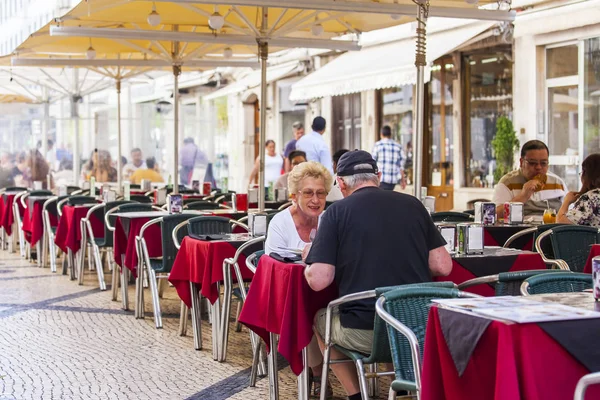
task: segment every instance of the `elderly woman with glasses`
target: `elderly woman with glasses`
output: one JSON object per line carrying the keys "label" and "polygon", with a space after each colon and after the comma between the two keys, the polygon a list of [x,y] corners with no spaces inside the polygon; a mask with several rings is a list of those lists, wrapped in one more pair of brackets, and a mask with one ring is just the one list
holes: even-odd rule
{"label": "elderly woman with glasses", "polygon": [[[305,255],[315,234],[319,224],[319,220],[325,208],[326,198],[332,186],[333,178],[327,169],[322,164],[312,161],[301,163],[293,168],[288,177],[288,189],[292,199],[293,205],[275,215],[269,224],[265,246],[265,254],[269,255],[292,256],[295,250],[302,251]],[[314,336],[308,347],[308,363],[312,372],[310,376],[312,391],[313,395],[319,396],[320,390],[322,363],[322,356]],[[332,389],[328,385],[327,392],[327,398],[332,396]]]}
{"label": "elderly woman with glasses", "polygon": [[[584,225],[596,227],[600,227],[600,153],[588,155],[583,162],[581,175],[582,189],[578,192],[570,192],[566,195],[562,205],[557,215],[557,222],[561,223],[570,224]],[[569,210],[572,203],[573,207]]]}

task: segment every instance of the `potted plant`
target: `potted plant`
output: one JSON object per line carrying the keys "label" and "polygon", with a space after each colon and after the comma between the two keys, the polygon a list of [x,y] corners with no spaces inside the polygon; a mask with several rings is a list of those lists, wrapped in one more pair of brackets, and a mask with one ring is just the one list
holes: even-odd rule
{"label": "potted plant", "polygon": [[519,147],[519,142],[511,120],[504,116],[502,116],[497,119],[496,128],[496,134],[491,143],[496,159],[496,167],[494,171],[494,182],[498,182],[504,175],[513,169],[514,161],[514,155]]}

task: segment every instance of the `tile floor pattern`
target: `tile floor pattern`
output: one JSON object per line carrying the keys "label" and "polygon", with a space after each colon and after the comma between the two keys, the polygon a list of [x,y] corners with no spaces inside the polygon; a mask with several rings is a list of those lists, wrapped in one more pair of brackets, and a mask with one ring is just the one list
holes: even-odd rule
{"label": "tile floor pattern", "polygon": [[[42,269],[20,258],[18,254],[0,251],[0,400],[43,399],[195,399],[210,400],[233,399],[268,399],[268,380],[262,378],[255,388],[248,387],[251,357],[248,333],[245,327],[241,333],[231,332],[227,363],[218,363],[212,359],[210,326],[203,320],[203,351],[194,351],[190,322],[186,338],[178,335],[179,301],[173,288],[167,289],[162,303],[164,329],[155,329],[151,312],[150,295],[146,295],[146,320],[136,320],[131,312],[122,311],[120,302],[112,302],[110,292],[98,291],[95,272],[86,271],[85,286],[80,286],[59,273],[52,274],[48,268]],[[285,400],[297,398],[296,378],[286,366],[279,373],[280,399]],[[335,384],[335,399],[343,399],[341,389]],[[130,285],[130,302],[134,297],[134,285]],[[110,282],[110,273],[105,278]]]}

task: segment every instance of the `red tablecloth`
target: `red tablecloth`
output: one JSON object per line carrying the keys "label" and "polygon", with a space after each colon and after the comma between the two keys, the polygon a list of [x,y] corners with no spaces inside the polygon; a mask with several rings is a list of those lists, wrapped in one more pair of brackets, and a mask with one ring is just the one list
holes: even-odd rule
{"label": "red tablecloth", "polygon": [[[527,270],[547,269],[547,267],[538,253],[528,252],[517,254],[511,266],[507,266],[506,272],[513,272]],[[457,259],[453,257],[453,267],[450,275],[443,277],[436,277],[435,281],[450,281],[459,284],[477,277],[475,274],[463,267],[460,263],[460,258]],[[483,296],[494,296],[495,292],[493,287],[487,284],[480,284],[482,285],[473,286],[464,290]],[[481,263],[485,263],[492,257],[480,257]]]}
{"label": "red tablecloth", "polygon": [[[484,246],[503,246],[506,241],[513,235],[525,229],[532,228],[528,225],[501,225],[494,225],[484,226]],[[533,233],[522,237],[514,241],[511,247],[526,250],[533,250]]]}
{"label": "red tablecloth", "polygon": [[279,334],[278,352],[287,359],[293,372],[298,375],[303,371],[302,351],[311,341],[313,334],[312,326],[314,317],[319,309],[326,307],[329,302],[337,297],[337,290],[334,284],[321,292],[314,292],[308,285],[304,277],[304,266],[300,264],[286,264],[267,256],[262,256],[241,313],[239,320],[263,339],[268,347],[269,341],[269,333]]}
{"label": "red tablecloth", "polygon": [[[14,193],[6,193],[2,195],[2,213],[0,222],[8,236],[12,234],[12,226],[14,221],[13,208],[14,199],[16,194]],[[22,205],[18,205],[22,212],[23,210]]]}
{"label": "red tablecloth", "polygon": [[592,258],[600,255],[600,245],[592,245],[585,267],[583,272],[591,274],[592,272]]}
{"label": "red tablecloth", "polygon": [[[57,230],[55,236],[55,243],[61,250],[65,252],[69,249],[74,253],[78,252],[81,246],[81,229],[80,224],[81,220],[85,218],[91,206],[87,206],[79,205],[75,206],[65,205],[62,210],[62,215],[58,222]],[[92,214],[90,221],[95,238],[104,238],[104,223]]]}
{"label": "red tablecloth", "polygon": [[[189,281],[201,286],[201,294],[214,304],[218,298],[217,282],[223,282],[223,260],[234,256],[237,248],[229,242],[223,241],[206,241],[185,237],[181,243],[181,247],[175,259],[173,267],[169,276],[169,281],[174,285],[180,298],[191,309],[191,297]],[[240,255],[239,264],[243,278],[249,280],[254,276],[245,266],[245,255]],[[235,273],[231,279],[236,282]]]}
{"label": "red tablecloth", "polygon": [[[137,278],[138,255],[136,248],[136,238],[139,234],[144,224],[151,220],[151,217],[128,218],[129,228],[127,234],[123,225],[122,217],[118,217],[115,226],[113,249],[114,253],[114,259],[117,264],[123,267],[122,262],[123,254],[125,257],[124,264],[132,273]],[[145,238],[150,258],[162,257],[162,236],[160,224],[154,224],[145,231]]]}
{"label": "red tablecloth", "polygon": [[[426,333],[422,379],[422,400],[429,400],[562,400],[572,399],[577,381],[589,371],[577,361],[561,346],[535,324],[510,324],[494,321],[486,329],[472,354],[463,375],[459,377],[442,332],[436,306],[430,310]],[[592,387],[587,392],[586,399],[600,399],[600,388]]]}
{"label": "red tablecloth", "polygon": [[[44,201],[38,201],[34,202],[32,212],[25,212],[23,218],[23,231],[29,234],[28,240],[32,247],[36,245],[38,241],[42,239],[44,233],[43,229],[43,207]],[[49,214],[49,217],[51,226],[57,226],[58,220],[57,216]]]}

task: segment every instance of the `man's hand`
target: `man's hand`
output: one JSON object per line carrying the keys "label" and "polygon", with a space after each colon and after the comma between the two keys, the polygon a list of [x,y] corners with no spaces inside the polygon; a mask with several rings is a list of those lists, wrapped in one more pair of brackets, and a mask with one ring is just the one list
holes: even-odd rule
{"label": "man's hand", "polygon": [[402,190],[405,190],[406,186],[406,179],[403,177],[400,181],[400,185]]}
{"label": "man's hand", "polygon": [[520,201],[524,202],[528,201],[533,194],[537,191],[542,189],[544,185],[540,182],[538,180],[532,179],[524,184],[522,191],[520,195],[515,197],[515,199],[522,200]]}

